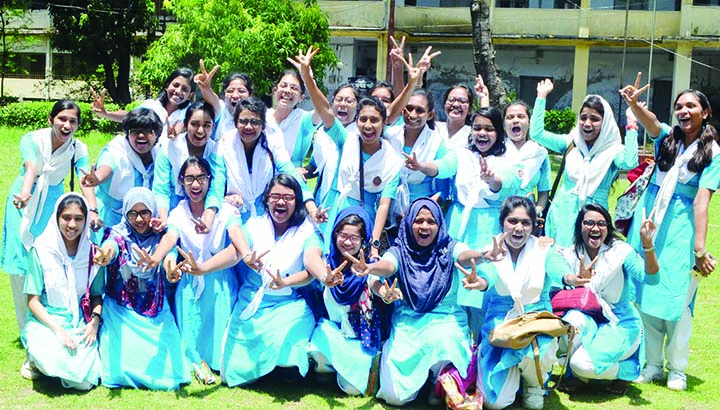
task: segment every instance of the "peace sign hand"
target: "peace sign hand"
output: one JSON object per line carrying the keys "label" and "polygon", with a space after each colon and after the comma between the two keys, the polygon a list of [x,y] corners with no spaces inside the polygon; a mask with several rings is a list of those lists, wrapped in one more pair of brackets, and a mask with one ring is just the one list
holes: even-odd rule
{"label": "peace sign hand", "polygon": [[508,234],[504,232],[493,238],[493,246],[491,250],[484,253],[483,257],[487,260],[493,262],[497,262],[501,260],[506,256],[507,252],[503,245],[504,240]]}
{"label": "peace sign hand", "polygon": [[95,166],[91,164],[89,173],[80,167],[79,169],[83,175],[81,178],[81,185],[89,188],[98,186],[101,183],[95,172]]}
{"label": "peace sign hand", "polygon": [[489,96],[489,92],[488,88],[484,83],[482,76],[479,73],[476,78],[475,84],[474,87],[475,94],[481,99],[487,96]]}
{"label": "peace sign hand", "polygon": [[405,167],[409,169],[414,171],[418,171],[421,170],[421,163],[417,160],[415,151],[413,152],[409,155],[404,152],[401,152],[401,153],[405,159]]}
{"label": "peace sign hand", "polygon": [[176,121],[172,124],[171,125],[169,115],[167,118],[166,116],[167,132],[167,137],[170,141],[171,140],[175,139],[179,134],[178,125],[181,121]]}
{"label": "peace sign hand", "polygon": [[200,218],[198,218],[192,217],[191,220],[194,224],[196,233],[201,234],[205,234],[209,233],[210,230],[207,224]]}
{"label": "peace sign hand", "polygon": [[326,287],[331,288],[335,286],[342,285],[344,280],[344,276],[342,272],[348,264],[347,260],[341,263],[338,267],[333,270],[328,263],[326,266],[327,273],[323,281]]}
{"label": "peace sign hand", "polygon": [[634,106],[638,104],[638,100],[641,95],[650,88],[650,82],[641,88],[640,86],[642,78],[642,73],[638,72],[634,85],[628,85],[621,89],[620,93],[626,102],[630,106]]}
{"label": "peace sign hand", "polygon": [[268,249],[258,256],[255,250],[252,251],[243,256],[243,260],[246,265],[251,269],[255,271],[259,271],[263,268],[264,264],[262,258],[271,251]]}
{"label": "peace sign hand", "polygon": [[479,157],[481,173],[480,176],[483,181],[489,184],[493,183],[495,180],[495,175],[493,171],[488,167],[486,159],[481,155]]}
{"label": "peace sign hand", "polygon": [[91,86],[90,88],[92,96],[91,108],[93,112],[97,115],[101,117],[105,117],[107,115],[107,111],[105,106],[104,101],[106,97],[106,89],[102,90],[99,96]]}
{"label": "peace sign hand", "polygon": [[643,221],[640,228],[641,240],[642,244],[644,248],[649,248],[653,247],[653,240],[655,236],[656,232],[656,226],[653,220],[655,209],[652,210],[649,216],[646,216],[646,210],[647,209],[643,208]]}
{"label": "peace sign hand", "polygon": [[190,274],[197,275],[203,273],[199,265],[195,259],[191,251],[185,251],[179,247],[177,249],[179,254],[184,258],[184,260],[181,265],[182,271]]}
{"label": "peace sign hand", "polygon": [[183,263],[177,264],[175,257],[171,255],[167,255],[163,262],[163,267],[166,273],[167,280],[171,283],[177,283],[181,279],[183,271],[182,272]]}
{"label": "peace sign hand", "polygon": [[584,258],[580,260],[580,267],[578,277],[582,279],[591,279],[595,274],[594,266],[598,260],[600,256],[596,256],[586,267],[584,263]]}
{"label": "peace sign hand", "polygon": [[114,256],[114,251],[111,245],[106,247],[96,247],[95,253],[93,259],[93,264],[100,266],[107,266],[112,260]]}
{"label": "peace sign hand", "polygon": [[155,260],[148,252],[148,251],[142,248],[135,244],[132,244],[131,249],[137,254],[138,258],[136,265],[143,271],[147,271],[155,268],[159,265],[159,261]]}
{"label": "peace sign hand", "polygon": [[390,304],[398,300],[402,300],[403,296],[401,290],[397,288],[397,283],[398,279],[396,277],[390,287],[388,287],[387,282],[383,282],[378,290],[378,293],[385,304]]}
{"label": "peace sign hand", "polygon": [[389,53],[390,58],[394,66],[400,66],[404,63],[403,58],[404,54],[405,36],[403,36],[399,45],[397,43],[394,37],[389,37],[392,44],[392,47]]}
{"label": "peace sign hand", "polygon": [[439,51],[432,53],[431,54],[432,46],[428,46],[425,51],[423,55],[416,65],[416,67],[420,69],[421,73],[422,74],[428,71],[431,65],[432,59],[436,57],[443,52]]}
{"label": "peace sign hand", "polygon": [[351,270],[352,273],[357,276],[362,277],[366,276],[370,273],[367,265],[365,261],[364,252],[361,247],[359,254],[357,258],[346,252],[343,253],[346,259],[352,263]]}
{"label": "peace sign hand", "polygon": [[281,274],[279,269],[276,270],[276,275],[273,275],[271,271],[267,269],[264,270],[269,274],[271,278],[271,282],[268,284],[269,288],[275,290],[279,290],[287,286],[287,284]]}
{"label": "peace sign hand", "polygon": [[317,223],[323,223],[328,221],[328,213],[330,208],[324,208],[324,210],[321,206],[316,208],[312,215],[313,220]]}
{"label": "peace sign hand", "polygon": [[488,285],[486,280],[477,276],[477,272],[476,263],[474,258],[470,260],[471,264],[471,271],[469,272],[462,266],[456,262],[455,267],[466,276],[462,280],[464,288],[470,290],[487,290]]}
{"label": "peace sign hand", "polygon": [[199,88],[207,90],[212,88],[212,79],[216,72],[220,66],[216,64],[212,70],[208,73],[205,67],[203,58],[199,60],[201,72],[194,76],[194,80],[196,84],[197,84]]}

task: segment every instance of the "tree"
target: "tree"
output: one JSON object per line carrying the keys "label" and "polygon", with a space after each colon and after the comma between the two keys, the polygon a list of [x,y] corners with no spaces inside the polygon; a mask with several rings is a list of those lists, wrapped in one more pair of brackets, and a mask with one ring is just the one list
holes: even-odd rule
{"label": "tree", "polygon": [[56,0],[48,6],[55,30],[52,36],[52,45],[59,50],[72,52],[83,60],[83,66],[91,73],[99,66],[103,66],[105,77],[103,84],[111,98],[118,103],[130,103],[130,72],[131,56],[143,56],[155,36],[155,31],[158,25],[155,15],[155,6],[153,0]]}
{"label": "tree", "polygon": [[492,40],[492,30],[490,22],[490,10],[488,0],[473,0],[471,4],[472,35],[473,41],[473,57],[476,72],[482,76],[489,92],[492,106],[503,106],[508,103],[507,94],[505,87],[499,75],[499,70],[495,62],[495,52]]}
{"label": "tree", "polygon": [[0,58],[0,103],[5,104],[5,90],[4,85],[6,74],[9,72],[14,71],[15,67],[11,64],[10,59],[12,55],[8,42],[13,43],[19,38],[18,33],[25,25],[24,20],[28,6],[28,0],[3,0],[0,4],[0,37],[2,41],[2,54]]}
{"label": "tree", "polygon": [[[307,0],[303,3],[290,0],[169,0],[169,7],[178,22],[169,26],[161,38],[151,46],[144,61],[139,66],[138,78],[153,91],[157,91],[169,73],[179,67],[197,68],[199,60],[203,58],[208,69],[216,64],[220,65],[219,73],[226,74],[236,71],[247,73],[253,80],[256,95],[267,94],[282,71],[291,67],[286,59],[297,54],[300,49],[306,50],[308,46],[313,45],[320,48],[320,52],[313,58],[314,77],[320,81],[324,76],[325,67],[336,62],[336,56],[329,47],[329,27],[327,19],[314,0]],[[222,81],[222,74],[213,79],[216,84]]]}

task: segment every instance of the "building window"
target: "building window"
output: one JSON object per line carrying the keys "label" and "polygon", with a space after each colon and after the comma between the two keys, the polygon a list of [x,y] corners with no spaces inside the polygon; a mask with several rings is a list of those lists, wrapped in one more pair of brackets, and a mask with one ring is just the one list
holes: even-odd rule
{"label": "building window", "polygon": [[45,79],[46,54],[42,53],[15,53],[9,55],[8,62],[8,68],[5,77],[8,78],[31,79]]}
{"label": "building window", "polygon": [[68,80],[77,78],[80,75],[85,73],[79,61],[73,58],[72,54],[60,53],[53,54],[52,75],[54,79],[63,80]]}
{"label": "building window", "polygon": [[469,7],[471,3],[471,0],[405,0],[405,6],[433,7]]}

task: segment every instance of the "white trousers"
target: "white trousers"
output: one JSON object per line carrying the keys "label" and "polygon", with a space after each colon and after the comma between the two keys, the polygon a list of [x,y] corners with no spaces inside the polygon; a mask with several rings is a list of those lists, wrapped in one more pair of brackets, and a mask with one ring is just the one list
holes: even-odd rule
{"label": "white trousers", "polygon": [[[381,363],[380,378],[380,387],[376,397],[382,399],[389,404],[393,406],[403,406],[416,398],[419,390],[413,393],[408,397],[399,397],[399,392],[397,392],[395,383],[390,376],[389,372],[384,372]],[[451,362],[445,360],[434,364],[430,369],[430,381],[434,384],[439,374],[445,366]]]}
{"label": "white trousers", "polygon": [[10,280],[17,324],[19,329],[19,333],[21,335],[26,323],[27,307],[27,297],[24,292],[25,275],[21,275],[9,274]]}

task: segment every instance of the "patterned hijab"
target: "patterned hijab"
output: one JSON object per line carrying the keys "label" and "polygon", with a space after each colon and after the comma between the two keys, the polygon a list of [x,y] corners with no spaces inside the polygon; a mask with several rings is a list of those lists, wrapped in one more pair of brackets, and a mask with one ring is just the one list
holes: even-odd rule
{"label": "patterned hijab", "polygon": [[[335,220],[330,240],[331,240],[328,262],[333,270],[345,260],[342,254],[337,248],[335,237],[335,231],[342,220],[349,216],[354,215],[362,219],[365,225],[366,236],[363,242],[368,244],[371,238],[373,227],[373,222],[365,209],[359,206],[354,206],[343,209],[339,212]],[[348,305],[357,302],[367,281],[367,277],[359,277],[351,273],[349,266],[343,272],[344,278],[343,283],[330,289],[331,293],[336,301],[342,305]],[[366,252],[366,263],[370,252]]]}

